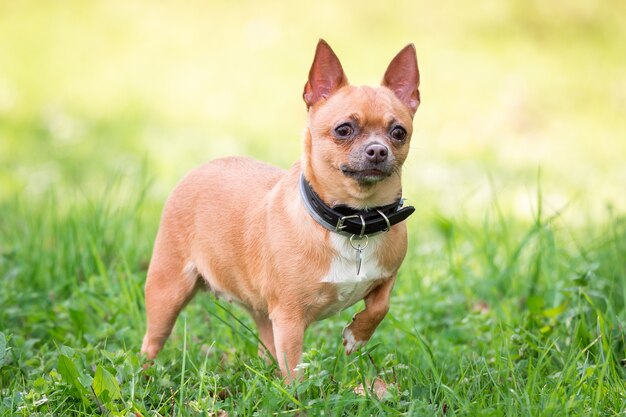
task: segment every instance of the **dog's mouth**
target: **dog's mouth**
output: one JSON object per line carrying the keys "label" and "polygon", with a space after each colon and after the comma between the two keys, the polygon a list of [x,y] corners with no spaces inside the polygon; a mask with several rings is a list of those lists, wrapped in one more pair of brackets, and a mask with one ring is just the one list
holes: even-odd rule
{"label": "dog's mouth", "polygon": [[360,183],[365,184],[372,184],[380,181],[390,176],[393,170],[386,170],[374,168],[361,169],[361,170],[352,168],[347,165],[341,165],[340,169],[343,174],[356,180]]}

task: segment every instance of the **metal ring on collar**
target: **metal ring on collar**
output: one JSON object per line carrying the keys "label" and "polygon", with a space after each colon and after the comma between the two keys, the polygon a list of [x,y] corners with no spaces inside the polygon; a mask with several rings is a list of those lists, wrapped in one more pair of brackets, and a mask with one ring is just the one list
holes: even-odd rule
{"label": "metal ring on collar", "polygon": [[382,230],[383,232],[387,232],[389,231],[391,227],[390,222],[388,218],[381,210],[377,209],[376,210],[384,219],[387,225],[387,228]]}
{"label": "metal ring on collar", "polygon": [[366,225],[365,221],[362,215],[359,215],[359,217],[361,221],[362,225],[361,232],[359,236],[361,239],[365,235],[365,231]]}
{"label": "metal ring on collar", "polygon": [[[358,236],[354,234],[350,236],[349,241],[350,244],[352,248],[356,250],[361,250],[368,246],[369,239],[368,235]],[[365,239],[365,243],[362,247],[359,243],[356,247],[354,241],[355,237],[360,241],[364,239]]]}

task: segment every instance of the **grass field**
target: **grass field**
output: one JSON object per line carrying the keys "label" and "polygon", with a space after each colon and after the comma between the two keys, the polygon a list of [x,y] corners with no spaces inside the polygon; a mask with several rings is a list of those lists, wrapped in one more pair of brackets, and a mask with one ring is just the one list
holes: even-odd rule
{"label": "grass field", "polygon": [[[232,5],[209,2],[42,2],[0,2],[0,415],[127,415],[538,416],[626,416],[626,163],[626,67],[622,45],[626,44],[626,8],[621,1],[477,2],[433,7],[429,2],[361,2],[359,7],[327,1],[305,3],[243,2]],[[325,37],[336,50],[351,81],[359,84],[379,81],[389,59],[409,41],[416,44],[422,77],[422,104],[416,116],[411,154],[404,170],[405,194],[418,211],[409,219],[410,247],[392,298],[391,310],[368,345],[354,356],[344,356],[340,331],[362,304],[311,327],[306,335],[302,383],[289,387],[276,377],[276,369],[258,358],[253,323],[241,309],[202,293],[184,310],[168,343],[154,364],[144,371],[139,349],[144,330],[143,284],[162,205],[169,189],[186,171],[204,161],[227,154],[249,155],[286,168],[298,158],[305,115],[301,92],[318,37]]]}
{"label": "grass field", "polygon": [[[252,323],[242,311],[202,294],[185,310],[170,341],[153,367],[143,372],[137,352],[143,329],[142,289],[155,218],[142,199],[130,195],[114,205],[107,196],[59,210],[59,195],[50,194],[35,207],[17,198],[2,204],[2,270],[0,358],[1,408],[9,415],[154,415],[214,415],[219,409],[233,415],[289,414],[305,410],[308,415],[455,415],[602,416],[624,414],[624,332],[626,221],[615,219],[589,229],[572,230],[538,209],[535,222],[508,221],[495,204],[480,224],[458,219],[420,217],[411,224],[413,240],[394,295],[391,312],[367,348],[351,358],[343,355],[339,333],[356,308],[311,327],[306,338],[304,382],[296,387],[284,386],[275,376],[275,370],[256,357],[256,338],[250,330]],[[379,377],[388,387],[382,399],[354,393],[358,386]],[[120,196],[120,187],[112,187],[106,194]]]}

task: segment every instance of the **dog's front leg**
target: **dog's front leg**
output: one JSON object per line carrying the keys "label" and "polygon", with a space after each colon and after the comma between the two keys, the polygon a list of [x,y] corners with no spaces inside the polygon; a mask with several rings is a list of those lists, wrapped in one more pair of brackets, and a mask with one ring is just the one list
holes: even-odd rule
{"label": "dog's front leg", "polygon": [[345,347],[345,352],[349,355],[365,344],[370,338],[381,321],[382,321],[389,309],[389,302],[390,294],[394,284],[396,276],[393,276],[375,288],[364,298],[365,304],[365,309],[354,316],[353,320],[343,329],[343,343]]}
{"label": "dog's front leg", "polygon": [[295,368],[300,361],[302,352],[304,333],[306,325],[303,315],[298,312],[279,310],[274,310],[270,315],[273,331],[276,356],[282,375],[289,382],[293,381],[298,377]]}

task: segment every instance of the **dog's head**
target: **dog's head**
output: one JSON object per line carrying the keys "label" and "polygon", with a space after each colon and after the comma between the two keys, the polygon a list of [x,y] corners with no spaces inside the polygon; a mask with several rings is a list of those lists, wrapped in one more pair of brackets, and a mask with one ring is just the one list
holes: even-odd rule
{"label": "dog's head", "polygon": [[410,44],[402,49],[390,63],[379,87],[351,86],[336,55],[325,41],[320,40],[304,91],[303,97],[309,111],[308,125],[305,134],[305,148],[303,164],[304,175],[318,194],[329,205],[343,204],[358,208],[365,208],[389,204],[401,195],[401,168],[407,156],[411,137],[413,116],[420,102],[419,89],[419,73],[414,45]]}

